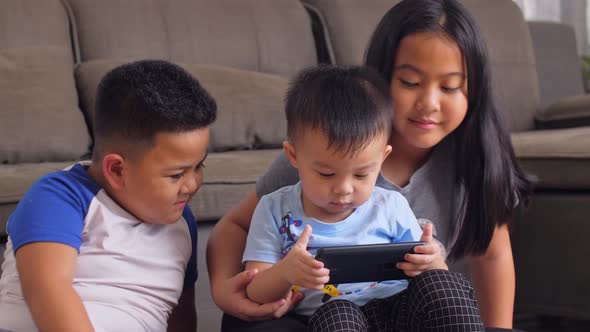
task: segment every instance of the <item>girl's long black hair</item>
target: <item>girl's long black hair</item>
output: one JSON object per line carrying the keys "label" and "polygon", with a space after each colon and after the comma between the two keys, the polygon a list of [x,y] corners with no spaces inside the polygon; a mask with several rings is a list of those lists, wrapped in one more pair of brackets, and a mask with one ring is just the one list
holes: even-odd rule
{"label": "girl's long black hair", "polygon": [[380,22],[372,36],[365,58],[365,64],[377,70],[390,83],[392,79],[393,69],[399,44],[404,37],[417,32],[434,32],[441,33],[457,43],[466,61],[468,86],[468,111],[463,122],[450,136],[456,146],[455,161],[457,183],[464,186],[466,196],[461,205],[456,222],[460,225],[460,232],[449,254],[449,259],[457,259],[466,255],[481,255],[487,250],[496,226],[510,223],[516,205],[527,203],[532,190],[532,182],[517,164],[509,135],[504,126],[493,99],[490,66],[486,47],[483,36],[473,18],[464,6],[455,0],[407,0],[401,2],[388,11]]}

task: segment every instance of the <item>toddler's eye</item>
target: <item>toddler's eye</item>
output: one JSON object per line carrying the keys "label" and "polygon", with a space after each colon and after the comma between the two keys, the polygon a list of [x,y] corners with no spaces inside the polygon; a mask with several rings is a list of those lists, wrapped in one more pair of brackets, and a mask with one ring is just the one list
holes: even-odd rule
{"label": "toddler's eye", "polygon": [[319,175],[323,177],[330,177],[334,175],[334,173],[326,173],[318,172]]}
{"label": "toddler's eye", "polygon": [[177,173],[179,174],[175,174],[168,176],[171,178],[176,180],[182,178],[184,175],[184,173]]}
{"label": "toddler's eye", "polygon": [[368,174],[356,174],[355,177],[359,179],[363,179],[368,177]]}

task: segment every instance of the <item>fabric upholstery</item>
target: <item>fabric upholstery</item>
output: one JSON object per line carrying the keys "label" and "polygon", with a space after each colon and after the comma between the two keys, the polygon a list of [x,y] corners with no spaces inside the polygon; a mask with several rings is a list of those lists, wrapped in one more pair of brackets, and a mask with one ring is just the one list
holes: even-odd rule
{"label": "fabric upholstery", "polygon": [[0,163],[12,163],[71,160],[79,158],[88,148],[89,138],[82,115],[78,108],[77,98],[73,76],[73,61],[67,13],[61,2],[57,0],[39,1],[25,0],[23,1],[0,1],[0,70],[0,146]]}
{"label": "fabric upholstery", "polygon": [[101,59],[112,59],[123,60],[149,58],[165,59],[181,63],[218,64],[243,69],[271,73],[290,77],[298,70],[316,63],[316,55],[309,17],[299,1],[285,0],[220,0],[212,1],[178,0],[174,1],[152,0],[101,0],[70,0],[77,21],[82,61]]}
{"label": "fabric upholstery", "polygon": [[530,31],[535,52],[536,66],[539,79],[541,109],[544,109],[564,97],[568,97],[583,94],[582,74],[580,61],[578,55],[575,33],[572,27],[566,24],[551,22],[532,21],[527,23]]}
{"label": "fabric upholstery", "polygon": [[581,260],[590,256],[590,248],[587,235],[590,231],[590,224],[587,217],[590,213],[590,192],[586,191],[541,191],[535,195],[527,212],[515,221],[511,236],[516,272],[516,291],[515,308],[516,312],[576,318],[590,320],[590,267],[586,264],[580,264]]}
{"label": "fabric upholstery", "polygon": [[[215,99],[218,105],[218,118],[211,128],[211,139],[210,148],[214,151],[219,151],[231,149],[246,149],[266,147],[280,147],[282,142],[286,137],[286,122],[283,110],[283,101],[287,88],[287,80],[279,76],[235,69],[213,65],[201,65],[179,64],[196,77]],[[102,77],[111,69],[123,63],[119,61],[102,61],[98,60],[80,64],[76,69],[76,80],[80,96],[80,103],[85,112],[90,124],[94,111],[96,88]]]}
{"label": "fabric upholstery", "polygon": [[540,112],[539,113],[536,118],[538,127],[543,128],[562,128],[571,127],[590,126],[590,95],[584,94],[579,94],[568,97],[564,97]]}
{"label": "fabric upholstery", "polygon": [[526,170],[540,179],[537,185],[537,190],[549,189],[572,190],[590,190],[590,134],[590,127],[581,127],[579,128],[552,130],[538,130],[512,134],[512,142],[519,161]]}

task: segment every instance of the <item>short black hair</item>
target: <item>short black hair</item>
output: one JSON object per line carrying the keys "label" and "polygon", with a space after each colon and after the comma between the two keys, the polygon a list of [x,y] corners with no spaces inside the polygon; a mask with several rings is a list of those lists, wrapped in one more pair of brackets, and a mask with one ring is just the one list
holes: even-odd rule
{"label": "short black hair", "polygon": [[388,84],[373,70],[367,67],[359,66],[344,66],[323,65],[302,70],[292,82],[286,97],[286,108],[287,128],[289,140],[294,141],[303,129],[316,129],[325,133],[328,141],[328,147],[344,153],[353,153],[367,146],[376,135],[384,133],[388,139],[392,127],[393,108]]}
{"label": "short black hair", "polygon": [[130,147],[132,151],[137,147],[152,147],[156,134],[164,132],[184,132],[209,126],[216,118],[217,107],[215,101],[192,75],[179,66],[163,60],[142,60],[118,66],[106,74],[98,85],[93,129],[95,144],[95,152],[105,145],[114,144],[120,147]]}

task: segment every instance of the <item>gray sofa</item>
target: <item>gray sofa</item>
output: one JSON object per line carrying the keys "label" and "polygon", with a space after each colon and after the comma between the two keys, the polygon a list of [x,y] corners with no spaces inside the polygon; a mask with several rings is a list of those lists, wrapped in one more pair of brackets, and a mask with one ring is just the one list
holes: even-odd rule
{"label": "gray sofa", "polygon": [[[176,62],[194,74],[216,99],[219,105],[219,118],[212,130],[212,138],[203,187],[190,204],[199,220],[216,220],[254,186],[255,180],[276,156],[285,133],[282,102],[288,79],[298,70],[324,59],[340,64],[361,63],[370,34],[381,17],[396,1],[384,0],[238,0],[101,0],[0,0],[0,229],[4,235],[6,220],[28,187],[42,174],[65,167],[88,154],[95,88],[102,74],[120,63],[140,58],[160,58]],[[581,262],[590,252],[585,242],[590,229],[590,147],[590,127],[579,127],[587,113],[569,111],[568,104],[548,113],[541,100],[533,41],[521,12],[511,0],[464,0],[479,22],[487,39],[492,59],[495,92],[511,131],[516,153],[523,166],[540,179],[532,206],[518,218],[512,235],[517,277],[517,311],[590,318],[590,268]],[[567,113],[570,128],[562,130],[559,118]],[[539,122],[548,128],[553,130],[537,130]],[[312,23],[306,9],[318,20]]]}

